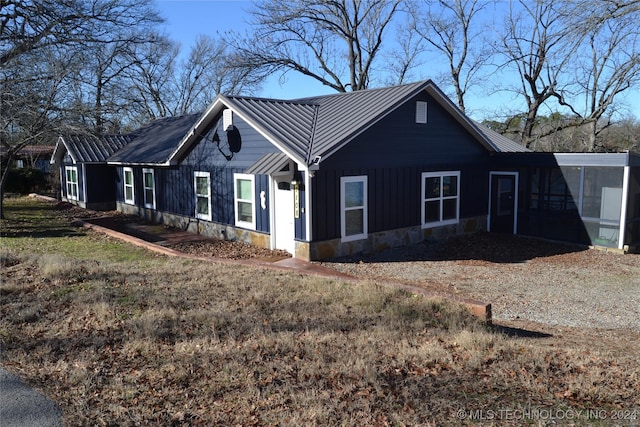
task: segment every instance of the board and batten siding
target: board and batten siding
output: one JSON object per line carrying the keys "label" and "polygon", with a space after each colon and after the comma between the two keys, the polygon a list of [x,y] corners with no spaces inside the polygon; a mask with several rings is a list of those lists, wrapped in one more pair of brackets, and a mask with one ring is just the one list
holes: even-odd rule
{"label": "board and batten siding", "polygon": [[[369,233],[421,225],[421,189],[422,172],[460,171],[460,219],[486,215],[488,208],[487,198],[490,155],[485,148],[426,93],[404,104],[344,147],[322,162],[312,181],[314,198],[318,201],[313,203],[313,235],[316,242],[340,237],[340,177],[366,175],[368,179],[368,229]],[[417,100],[427,101],[428,115],[427,123],[415,123],[416,114],[415,109]]]}
{"label": "board and batten siding", "polygon": [[[228,160],[225,155],[232,155],[226,142],[226,134],[222,129],[222,117],[185,156],[178,166],[168,167],[161,166],[153,167],[154,172],[156,196],[156,210],[188,217],[195,217],[194,175],[196,171],[210,173],[212,221],[235,226],[234,203],[234,173],[243,173],[245,169],[252,165],[266,152],[278,152],[276,148],[245,122],[235,115],[233,124],[239,129],[242,140],[242,148]],[[256,175],[255,183],[254,213],[256,217],[256,231],[269,232],[269,206],[270,200],[269,177],[265,175]],[[142,166],[133,166],[134,176],[135,206],[144,207],[143,190]],[[118,167],[118,180],[117,197],[120,202],[124,202],[123,185],[123,167]],[[221,141],[220,148],[211,140],[216,130]],[[260,193],[265,192],[266,208],[262,209],[260,202]]]}

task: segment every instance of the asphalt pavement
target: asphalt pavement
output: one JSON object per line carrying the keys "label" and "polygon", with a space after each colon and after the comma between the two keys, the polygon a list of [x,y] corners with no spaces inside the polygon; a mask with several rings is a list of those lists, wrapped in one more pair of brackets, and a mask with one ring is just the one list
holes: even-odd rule
{"label": "asphalt pavement", "polygon": [[0,367],[0,426],[5,427],[61,427],[61,412],[54,402],[39,393],[27,385],[18,378]]}

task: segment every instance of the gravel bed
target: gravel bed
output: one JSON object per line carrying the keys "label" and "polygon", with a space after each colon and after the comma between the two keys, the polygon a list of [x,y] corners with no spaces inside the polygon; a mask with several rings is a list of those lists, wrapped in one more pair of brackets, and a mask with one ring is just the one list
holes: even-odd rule
{"label": "gravel bed", "polygon": [[491,302],[494,320],[527,320],[557,326],[640,331],[640,255],[615,253],[547,242],[523,237],[481,233],[472,236],[458,237],[442,243],[423,243],[407,247],[391,249],[372,254],[331,260],[322,264],[342,272],[376,281],[392,280],[414,284],[442,293]]}

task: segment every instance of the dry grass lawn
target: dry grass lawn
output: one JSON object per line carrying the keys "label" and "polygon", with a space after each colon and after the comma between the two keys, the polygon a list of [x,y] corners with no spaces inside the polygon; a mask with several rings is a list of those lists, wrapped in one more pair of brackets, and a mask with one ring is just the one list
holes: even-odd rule
{"label": "dry grass lawn", "polygon": [[511,337],[479,322],[462,307],[444,301],[428,299],[366,281],[356,284],[286,272],[163,257],[89,231],[70,227],[68,218],[49,203],[25,199],[6,200],[7,220],[2,220],[0,307],[1,364],[50,396],[62,407],[64,425],[479,425],[544,425],[554,418],[559,424],[594,425],[640,425],[640,370],[637,351],[608,351],[580,341],[562,344],[550,337]]}

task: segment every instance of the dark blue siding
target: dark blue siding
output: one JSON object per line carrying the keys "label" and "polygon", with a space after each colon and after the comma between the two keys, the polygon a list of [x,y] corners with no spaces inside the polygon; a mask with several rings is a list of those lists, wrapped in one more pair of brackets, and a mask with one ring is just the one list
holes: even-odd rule
{"label": "dark blue siding", "polygon": [[[314,220],[313,229],[314,240],[322,240],[340,237],[340,177],[366,175],[368,179],[368,232],[374,232],[421,225],[421,176],[423,172],[446,171],[460,171],[460,218],[487,215],[490,153],[467,132],[463,127],[426,94],[406,103],[344,147],[322,162],[312,181],[315,200],[313,207]],[[428,104],[428,124],[415,124],[415,100],[426,100]]]}

